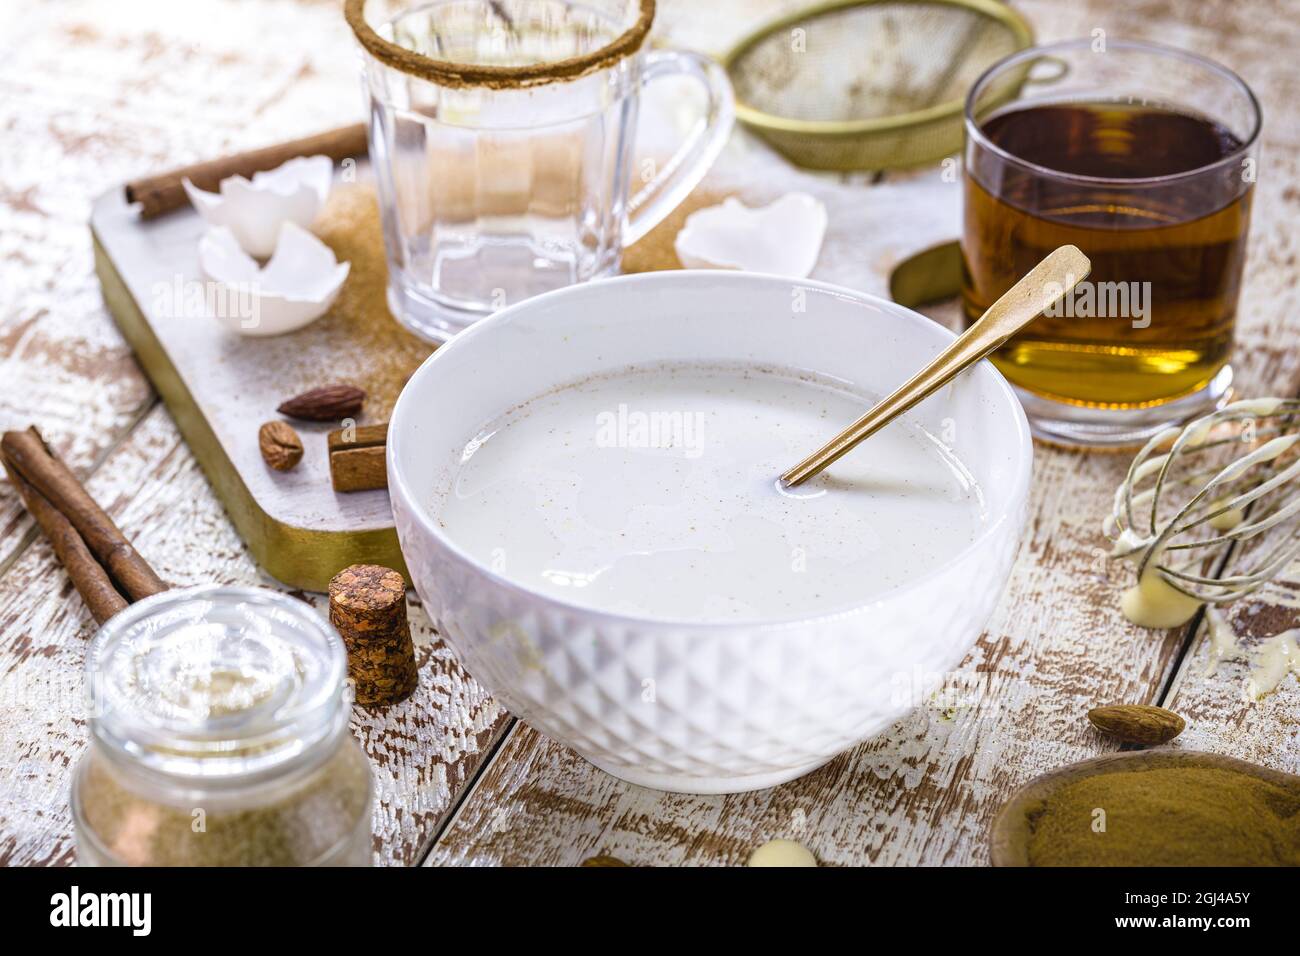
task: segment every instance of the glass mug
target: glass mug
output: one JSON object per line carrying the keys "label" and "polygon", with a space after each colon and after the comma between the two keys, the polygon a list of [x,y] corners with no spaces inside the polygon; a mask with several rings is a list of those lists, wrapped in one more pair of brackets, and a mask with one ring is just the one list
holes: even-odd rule
{"label": "glass mug", "polygon": [[990,357],[1018,391],[1036,436],[1071,447],[1127,446],[1141,443],[1170,421],[1197,415],[1227,401],[1232,378],[1231,353],[1255,177],[1260,110],[1250,88],[1230,70],[1201,57],[1162,45],[1100,39],[1054,43],[1016,53],[991,67],[970,90],[965,117],[963,260],[965,320],[971,322],[1053,248],[1071,242],[1091,258],[1093,271],[1055,310],[1039,318]]}
{"label": "glass mug", "polygon": [[[654,0],[443,0],[422,4],[348,0],[345,13],[361,45],[368,104],[370,155],[377,182],[389,270],[388,301],[395,318],[417,334],[440,343],[492,311],[542,292],[617,273],[623,252],[686,197],[721,150],[731,130],[733,115],[731,87],[722,68],[699,54],[673,51],[640,51],[654,15]],[[662,164],[632,162],[640,90],[648,83],[672,74],[697,80],[708,96],[705,111],[677,151]]]}

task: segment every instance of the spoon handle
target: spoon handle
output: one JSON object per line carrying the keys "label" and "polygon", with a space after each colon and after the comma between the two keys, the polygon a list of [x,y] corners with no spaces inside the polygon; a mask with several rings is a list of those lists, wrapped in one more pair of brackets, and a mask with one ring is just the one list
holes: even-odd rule
{"label": "spoon handle", "polygon": [[895,418],[911,408],[1007,341],[1016,332],[1060,300],[1091,272],[1091,261],[1074,245],[1065,245],[1053,251],[995,302],[981,317],[929,364],[820,449],[780,476],[784,486],[793,487],[817,474]]}

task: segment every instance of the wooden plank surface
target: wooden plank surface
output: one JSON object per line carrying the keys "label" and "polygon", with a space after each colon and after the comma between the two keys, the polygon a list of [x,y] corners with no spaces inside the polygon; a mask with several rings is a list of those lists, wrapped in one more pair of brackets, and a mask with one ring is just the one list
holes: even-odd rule
{"label": "wooden plank surface", "polygon": [[[191,290],[203,282],[195,249],[206,226],[197,213],[187,208],[143,224],[119,192],[107,194],[96,202],[92,222],[97,238],[136,305],[146,330],[135,334],[157,341],[160,360],[177,376],[216,438],[208,459],[228,459],[258,513],[298,531],[305,540],[313,533],[393,528],[392,512],[384,490],[339,496],[330,488],[326,434],[342,422],[295,423],[306,449],[302,462],[289,474],[267,469],[257,443],[257,427],[286,399],[324,384],[345,381],[368,393],[358,423],[385,422],[406,379],[434,349],[393,322],[385,303],[386,271],[377,203],[367,163],[348,171],[356,185],[339,182],[312,228],[351,270],[332,309],[307,327],[286,335],[263,337],[234,336],[217,320],[186,306],[182,291],[160,296],[156,290]],[[319,541],[302,546],[321,548]]]}
{"label": "wooden plank surface", "polygon": [[[0,197],[0,427],[38,426],[76,469],[93,475],[87,485],[165,577],[176,584],[209,582],[274,584],[257,570],[103,307],[93,269],[87,220],[93,198],[132,176],[337,125],[360,115],[353,46],[336,3],[151,0],[134,6],[128,20],[115,5],[90,2],[26,4],[18,30],[15,4],[0,10],[0,128],[23,148],[5,151]],[[94,627],[44,540],[37,538],[6,483],[0,491],[0,769],[0,864],[70,863],[74,857],[66,795],[72,767],[86,744],[80,701],[83,653]],[[421,685],[414,698],[379,715],[357,711],[351,727],[371,757],[377,782],[375,862],[413,864],[421,859],[451,806],[507,724],[504,713],[454,662],[417,606],[410,615],[419,647]],[[281,40],[249,45],[249,35]]]}
{"label": "wooden plank surface", "polygon": [[[1300,690],[1293,678],[1259,705],[1242,701],[1240,668],[1204,674],[1204,637],[1180,663],[1189,634],[1135,629],[1117,613],[1118,589],[1129,583],[1123,569],[1106,565],[1100,526],[1127,461],[1122,456],[1084,455],[1039,447],[1030,524],[1006,594],[981,642],[937,697],[922,693],[916,710],[888,731],[808,777],[769,791],[725,797],[670,795],[622,784],[521,724],[516,727],[427,860],[427,864],[573,864],[594,853],[610,853],[634,864],[740,864],[754,847],[773,837],[799,838],[827,864],[983,863],[986,826],[1009,791],[1038,773],[1112,749],[1083,720],[1087,708],[1103,702],[1159,702],[1179,666],[1172,704],[1188,715],[1191,726],[1182,745],[1231,753],[1294,772],[1299,762]],[[1295,96],[1300,90],[1300,66],[1277,51],[1296,47],[1300,29],[1279,0],[1218,4],[1143,2],[1120,5],[1091,0],[1066,6],[1040,0],[1020,4],[1043,39],[1084,36],[1099,28],[1114,37],[1145,37],[1201,51],[1243,72],[1263,101],[1267,130],[1235,364],[1243,394],[1292,393],[1300,383],[1300,357],[1295,350],[1296,220],[1300,205]]]}
{"label": "wooden plank surface", "polygon": [[[176,4],[153,2],[134,5],[126,16],[117,5],[76,0],[66,3],[6,4],[0,12],[0,124],[7,145],[0,163],[0,426],[7,428],[39,421],[73,469],[93,469],[153,403],[152,392],[117,330],[102,309],[86,224],[93,199],[114,185],[140,174],[330,126],[360,114],[350,39],[333,4],[297,4],[277,0],[252,7],[213,0]],[[0,571],[7,567],[30,537],[30,523],[6,483],[0,490]],[[248,44],[252,36],[295,36],[295,43]]]}
{"label": "wooden plank surface", "polygon": [[[736,798],[670,796],[622,784],[526,728],[517,725],[431,854],[428,863],[560,863],[605,851],[639,863],[740,863],[754,845],[775,836],[795,836],[830,863],[981,862],[986,821],[1008,790],[1033,774],[1106,749],[1082,722],[1085,708],[1103,700],[1156,701],[1173,681],[1172,703],[1190,717],[1187,743],[1294,770],[1300,697],[1293,678],[1268,700],[1248,707],[1240,698],[1241,674],[1229,667],[1205,677],[1203,639],[1181,658],[1188,636],[1131,629],[1113,608],[1119,573],[1101,561],[1100,519],[1123,464],[1118,458],[1046,451],[1039,455],[1032,519],[1008,592],[978,647],[935,697],[918,674],[917,710],[894,728],[800,782]],[[140,3],[129,25],[92,0],[24,6],[19,31],[13,4],[0,15],[0,125],[26,147],[6,156],[0,201],[0,426],[40,423],[77,468],[96,472],[89,484],[164,574],[177,582],[262,580],[98,302],[84,224],[92,197],[129,176],[334,125],[356,116],[354,60],[335,2],[272,0],[252,5],[223,0]],[[1236,364],[1249,392],[1293,390],[1300,382],[1294,348],[1295,229],[1300,199],[1294,112],[1300,81],[1295,59],[1277,54],[1300,40],[1285,1],[1020,3],[1043,38],[1084,35],[1145,36],[1206,52],[1242,70],[1264,99],[1267,132]],[[70,586],[5,489],[0,495],[0,767],[16,770],[17,783],[0,788],[0,860],[15,863],[71,861],[66,782],[86,733],[78,714],[81,657],[91,626]],[[377,861],[417,863],[508,720],[434,640],[420,611],[412,610],[421,638],[422,682],[419,697],[386,716],[354,720],[380,780]],[[669,0],[661,4],[659,33],[699,46],[722,47],[766,10],[789,9],[798,0],[734,0],[707,5]],[[841,282],[877,268],[846,261],[834,265]],[[731,163],[755,148],[741,139],[728,148]],[[872,215],[871,192],[865,188],[853,215]],[[292,37],[294,41],[248,45],[248,35]],[[880,228],[898,228],[889,203]]]}
{"label": "wooden plank surface", "polygon": [[[1295,306],[1300,294],[1300,152],[1300,115],[1295,108],[1300,91],[1300,67],[1293,54],[1300,40],[1294,5],[1258,3],[1220,4],[1213,18],[1200,26],[1216,33],[1232,52],[1231,62],[1249,80],[1261,99],[1265,120],[1264,147],[1241,308],[1251,333],[1237,349],[1242,394],[1291,396],[1300,391],[1300,319]],[[1210,635],[1206,622],[1200,622],[1163,704],[1185,716],[1189,727],[1180,740],[1185,747],[1211,750],[1300,774],[1300,697],[1295,678],[1286,678],[1278,691],[1258,701],[1248,694],[1249,664],[1240,653],[1210,669]],[[1297,584],[1273,584],[1256,598],[1240,602],[1226,613],[1232,630],[1249,638],[1246,644],[1300,625],[1295,599]],[[1300,567],[1293,567],[1287,578],[1300,579]],[[1201,48],[1218,56],[1213,44]]]}
{"label": "wooden plank surface", "polygon": [[[80,699],[85,648],[94,631],[93,622],[58,566],[47,543],[42,538],[26,549],[0,583],[0,695],[3,729],[0,733],[0,762],[6,782],[0,789],[0,865],[71,862],[74,857],[66,795],[71,769],[84,750],[87,731]],[[406,702],[378,713],[355,709],[351,728],[371,758],[378,797],[374,818],[376,863],[412,864],[420,860],[456,796],[508,723],[502,709],[465,675],[432,630],[421,607],[410,608],[420,667],[420,687]],[[253,564],[163,407],[155,407],[90,480],[88,487],[165,580],[179,586],[207,583],[274,586]],[[324,596],[299,594],[324,613]]]}

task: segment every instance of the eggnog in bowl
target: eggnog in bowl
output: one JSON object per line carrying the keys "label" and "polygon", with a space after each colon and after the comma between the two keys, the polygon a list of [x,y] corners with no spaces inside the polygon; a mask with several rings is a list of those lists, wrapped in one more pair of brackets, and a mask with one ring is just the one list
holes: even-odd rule
{"label": "eggnog in bowl", "polygon": [[784,489],[775,478],[784,468],[854,419],[874,401],[820,375],[772,366],[675,362],[626,367],[550,389],[487,423],[454,456],[459,460],[431,508],[448,538],[475,559],[520,585],[585,607],[644,618],[701,622],[782,620],[846,609],[930,572],[973,541],[987,518],[981,487],[940,436],[913,422],[896,422],[828,473],[794,489]]}
{"label": "eggnog in bowl", "polygon": [[1028,494],[1032,446],[1025,417],[1006,382],[986,362],[953,380],[810,481],[785,489],[778,477],[953,342],[953,333],[895,304],[829,284],[739,273],[674,271],[610,279],[528,299],[477,323],[438,351],[412,376],[392,413],[387,442],[389,490],[407,569],[442,639],[472,676],[516,716],[628,782],[671,790],[716,794],[771,786],[807,772],[930,699],[927,678],[956,668],[993,612],[1015,556]]}

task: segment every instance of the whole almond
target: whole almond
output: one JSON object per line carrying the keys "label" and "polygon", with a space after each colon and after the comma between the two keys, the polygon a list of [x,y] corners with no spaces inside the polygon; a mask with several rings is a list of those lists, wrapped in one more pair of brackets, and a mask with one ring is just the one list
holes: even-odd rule
{"label": "whole almond", "polygon": [[276,410],[289,417],[312,421],[335,421],[356,416],[360,413],[366,394],[361,388],[347,384],[331,384],[307,391],[283,402]]}
{"label": "whole almond", "polygon": [[1088,714],[1089,720],[1098,731],[1125,742],[1139,744],[1161,744],[1169,742],[1179,735],[1185,728],[1185,720],[1176,713],[1159,707],[1143,705],[1112,705],[1091,709]]}
{"label": "whole almond", "polygon": [[303,447],[300,437],[292,427],[283,421],[275,420],[264,423],[259,430],[259,449],[268,466],[279,471],[288,471],[295,467],[303,457]]}

